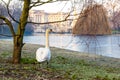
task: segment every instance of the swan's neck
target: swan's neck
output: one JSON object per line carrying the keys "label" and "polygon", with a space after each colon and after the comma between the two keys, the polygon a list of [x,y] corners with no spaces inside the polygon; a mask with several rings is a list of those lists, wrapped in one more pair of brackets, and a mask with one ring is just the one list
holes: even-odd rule
{"label": "swan's neck", "polygon": [[45,47],[48,48],[49,48],[49,33],[50,32],[46,31],[46,43]]}

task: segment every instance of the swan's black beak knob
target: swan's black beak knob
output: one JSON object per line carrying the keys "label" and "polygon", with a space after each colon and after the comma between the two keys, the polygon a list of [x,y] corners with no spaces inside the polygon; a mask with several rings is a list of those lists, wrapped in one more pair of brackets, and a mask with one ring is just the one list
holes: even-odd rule
{"label": "swan's black beak knob", "polygon": [[50,32],[52,32],[52,29],[50,29]]}

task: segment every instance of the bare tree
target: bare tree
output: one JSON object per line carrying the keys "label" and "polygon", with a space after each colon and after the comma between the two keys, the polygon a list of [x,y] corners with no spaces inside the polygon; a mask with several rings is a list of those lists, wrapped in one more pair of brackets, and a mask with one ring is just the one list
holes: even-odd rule
{"label": "bare tree", "polygon": [[120,28],[120,18],[119,20],[120,16],[120,11],[118,11],[114,12],[114,15],[112,16],[113,28],[114,30],[118,30],[119,32]]}
{"label": "bare tree", "polygon": [[[67,18],[62,19],[64,20],[51,22],[40,23],[32,22],[28,22],[29,10],[34,7],[39,6],[44,4],[56,2],[55,0],[20,0],[23,2],[20,4],[24,4],[22,6],[22,12],[20,14],[19,18],[17,19],[14,17],[10,11],[10,4],[12,0],[10,0],[7,2],[3,1],[5,0],[0,0],[6,5],[8,16],[9,14],[10,20],[9,18],[5,16],[0,14],[0,19],[4,21],[8,26],[12,34],[14,47],[13,48],[13,56],[12,60],[13,58],[12,62],[15,64],[20,63],[21,55],[22,48],[24,44],[23,42],[23,38],[25,30],[25,28],[27,24],[27,23],[42,24],[55,23],[60,22],[67,21],[69,16],[71,15],[69,14],[65,17]],[[14,30],[14,26],[12,24],[11,19],[18,24],[17,27],[17,31]]]}

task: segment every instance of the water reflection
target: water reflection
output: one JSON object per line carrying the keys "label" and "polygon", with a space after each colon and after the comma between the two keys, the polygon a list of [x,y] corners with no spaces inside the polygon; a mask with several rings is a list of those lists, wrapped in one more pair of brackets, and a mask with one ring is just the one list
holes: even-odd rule
{"label": "water reflection", "polygon": [[74,38],[73,36],[73,41],[72,42],[67,48],[67,49],[71,49],[77,51],[90,53],[102,55],[112,57],[120,58],[120,46],[118,46],[119,44],[117,40],[119,39],[117,38],[120,38],[120,36],[118,37],[119,36],[75,36]]}
{"label": "water reflection", "polygon": [[[105,56],[120,58],[120,48],[119,43],[120,45],[120,38],[119,40],[120,36],[118,35],[102,36],[80,36],[64,35],[51,35],[50,38],[50,46],[62,48],[68,49],[81,52],[86,52],[92,54],[97,54]],[[45,35],[41,35],[39,36],[31,36],[25,37],[24,41],[26,42],[40,44],[44,45],[45,43]]]}

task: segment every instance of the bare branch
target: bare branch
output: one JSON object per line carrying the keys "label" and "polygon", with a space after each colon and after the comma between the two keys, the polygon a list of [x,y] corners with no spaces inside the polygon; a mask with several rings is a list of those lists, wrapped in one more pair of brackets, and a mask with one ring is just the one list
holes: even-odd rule
{"label": "bare branch", "polygon": [[5,17],[0,15],[0,19],[1,19],[6,22],[6,23],[9,27],[13,37],[14,35],[15,37],[15,34],[12,23],[6,18]]}
{"label": "bare branch", "polygon": [[0,23],[0,25],[8,25],[5,23]]}
{"label": "bare branch", "polygon": [[0,34],[0,36],[12,37],[12,35],[4,34]]}
{"label": "bare branch", "polygon": [[27,23],[40,24],[50,24],[63,22],[70,20],[73,20],[71,19],[67,19],[69,18],[72,11],[62,20],[57,21],[45,22],[41,23],[33,22],[27,22]]}
{"label": "bare branch", "polygon": [[45,2],[38,0],[36,2],[32,2],[30,8],[31,10],[32,7],[36,7],[47,3],[52,3],[57,1],[49,0]]}
{"label": "bare branch", "polygon": [[2,0],[2,1],[6,6],[8,14],[12,20],[16,22],[17,23],[21,23],[15,19],[11,14],[9,9],[9,5],[11,0],[8,0],[8,3],[6,3],[6,2]]}
{"label": "bare branch", "polygon": [[40,24],[50,24],[63,22],[70,20],[73,20],[71,19],[65,19],[63,20],[58,21],[46,22],[41,23],[33,22],[27,22],[27,23]]}

